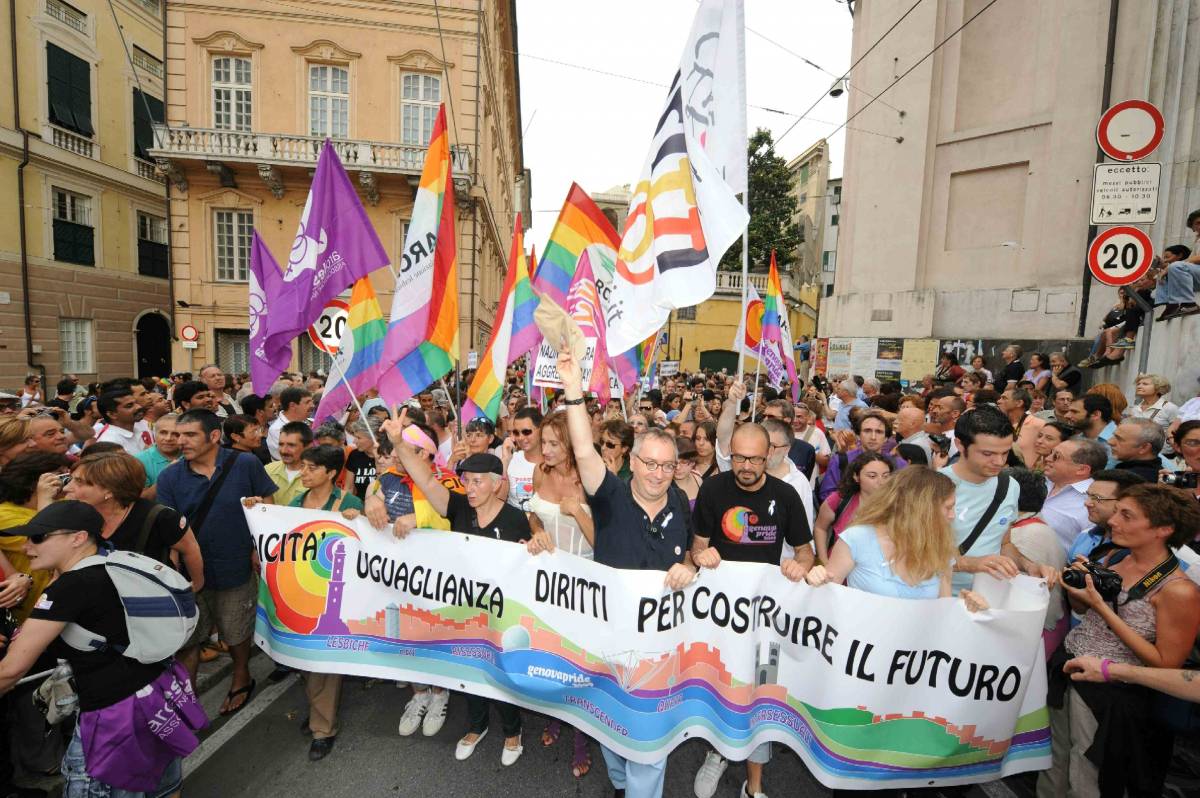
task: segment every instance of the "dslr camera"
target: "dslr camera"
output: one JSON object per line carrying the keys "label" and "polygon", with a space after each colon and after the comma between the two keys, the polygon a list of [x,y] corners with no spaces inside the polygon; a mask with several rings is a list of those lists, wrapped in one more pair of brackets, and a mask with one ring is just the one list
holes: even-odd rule
{"label": "dslr camera", "polygon": [[1088,574],[1092,575],[1093,584],[1097,591],[1105,601],[1110,603],[1116,601],[1122,589],[1122,577],[1116,572],[1092,562],[1084,563],[1086,572],[1071,568],[1064,569],[1062,576],[1063,584],[1075,589],[1086,589],[1085,579]]}
{"label": "dslr camera", "polygon": [[1182,472],[1169,473],[1161,475],[1160,482],[1163,484],[1175,487],[1194,490],[1196,489],[1200,480],[1200,472],[1190,471],[1184,471]]}

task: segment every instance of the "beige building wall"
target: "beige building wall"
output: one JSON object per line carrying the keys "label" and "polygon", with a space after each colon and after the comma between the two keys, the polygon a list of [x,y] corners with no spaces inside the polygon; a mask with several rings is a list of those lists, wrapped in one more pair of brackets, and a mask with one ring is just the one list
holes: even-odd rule
{"label": "beige building wall", "polygon": [[[0,217],[6,222],[0,226],[0,389],[19,387],[25,374],[43,370],[51,389],[64,371],[74,371],[83,382],[116,376],[164,374],[170,365],[152,351],[169,329],[169,288],[165,273],[139,260],[139,213],[155,218],[155,238],[165,233],[165,188],[150,162],[136,157],[134,143],[134,90],[139,88],[152,98],[163,99],[162,22],[158,0],[113,0],[112,10],[106,0],[16,0],[16,30],[11,29],[7,9],[0,16],[0,40],[5,51],[0,89]],[[50,113],[48,44],[65,51],[85,65],[90,135],[56,124]],[[91,243],[91,264],[70,262],[60,236],[56,246],[56,188],[78,198],[73,231]],[[19,221],[19,182],[25,190],[24,248]],[[10,70],[15,40],[17,75]],[[22,254],[27,270],[27,281],[22,274]]]}
{"label": "beige building wall", "polygon": [[[821,257],[825,227],[828,183],[830,171],[829,147],[825,139],[820,139],[788,163],[787,167],[792,179],[791,192],[797,201],[797,212],[794,219],[800,228],[802,240],[797,246],[796,263],[793,272],[802,282],[811,283],[819,280]],[[753,213],[753,197],[751,197],[751,210]]]}
{"label": "beige building wall", "polygon": [[[195,350],[174,346],[178,369],[215,360],[228,370],[244,371],[248,292],[239,251],[236,272],[228,271],[229,257],[219,252],[218,224],[229,219],[249,220],[284,266],[309,187],[322,135],[313,135],[310,115],[320,96],[309,90],[314,67],[335,68],[347,76],[335,99],[349,98],[345,128],[331,128],[338,151],[386,250],[398,265],[428,139],[428,127],[406,137],[402,121],[406,103],[416,113],[436,114],[436,98],[423,105],[401,98],[407,80],[435,81],[447,109],[457,201],[460,331],[463,353],[486,346],[494,319],[516,213],[522,210],[528,227],[528,178],[522,160],[515,18],[509,4],[440,2],[440,26],[432,4],[409,2],[339,6],[302,0],[280,5],[238,0],[217,7],[193,2],[171,2],[167,19],[169,87],[165,141],[154,153],[174,184],[171,217],[178,327],[192,323],[201,334]],[[226,57],[250,66],[237,90],[249,93],[249,115],[227,114],[215,104],[214,80],[226,74],[214,65]],[[296,342],[293,368],[326,369],[327,363],[303,337]],[[386,269],[371,275],[385,315],[390,307],[394,278]]]}
{"label": "beige building wall", "polygon": [[[877,103],[856,119],[847,136],[842,209],[834,293],[821,304],[821,335],[1001,338],[1067,338],[1075,335],[1084,311],[1083,279],[1097,122],[1101,113],[1109,3],[1007,0],[995,4],[887,93],[887,101],[905,112],[902,117]],[[1158,103],[1167,118],[1168,139],[1148,160],[1164,162],[1164,199],[1151,237],[1160,245],[1178,242],[1197,182],[1194,167],[1186,167],[1196,150],[1196,36],[1197,0],[1121,3],[1117,28],[1111,102],[1143,97]],[[985,5],[987,0],[943,0],[919,5],[855,70],[851,82],[876,94]],[[905,9],[887,1],[865,0],[856,5],[852,61],[877,41]],[[1090,329],[1111,303],[1112,290],[1094,284],[1084,329]],[[850,92],[848,113],[853,114],[871,100],[865,92]],[[854,128],[889,134],[870,135]]]}

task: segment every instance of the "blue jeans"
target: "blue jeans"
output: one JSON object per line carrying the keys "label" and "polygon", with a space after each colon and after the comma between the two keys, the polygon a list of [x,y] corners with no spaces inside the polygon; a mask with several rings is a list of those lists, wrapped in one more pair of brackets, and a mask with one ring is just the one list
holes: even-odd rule
{"label": "blue jeans", "polygon": [[607,767],[609,777],[615,789],[625,789],[626,798],[661,798],[664,786],[666,759],[652,764],[638,764],[627,760],[605,746],[600,747]]}
{"label": "blue jeans", "polygon": [[1196,292],[1200,290],[1200,264],[1177,262],[1168,265],[1165,279],[1158,287],[1155,292],[1155,300],[1160,303],[1173,304],[1192,304],[1196,302]]}
{"label": "blue jeans", "polygon": [[182,781],[182,767],[181,760],[177,758],[168,766],[155,790],[149,793],[133,792],[117,788],[93,779],[86,772],[84,751],[78,723],[63,758],[61,769],[65,781],[62,792],[62,798],[162,798],[179,791]]}

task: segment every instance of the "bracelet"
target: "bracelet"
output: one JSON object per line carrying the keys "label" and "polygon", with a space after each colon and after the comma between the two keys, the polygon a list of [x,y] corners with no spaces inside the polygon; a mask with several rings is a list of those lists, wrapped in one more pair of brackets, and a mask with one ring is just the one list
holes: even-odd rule
{"label": "bracelet", "polygon": [[562,399],[561,402],[563,405],[567,405],[571,406],[584,404],[586,400],[584,396],[581,396],[575,399]]}
{"label": "bracelet", "polygon": [[1108,659],[1102,659],[1101,661],[1100,668],[1103,679],[1106,683],[1111,681],[1111,677],[1109,671],[1109,667],[1112,663],[1112,661]]}

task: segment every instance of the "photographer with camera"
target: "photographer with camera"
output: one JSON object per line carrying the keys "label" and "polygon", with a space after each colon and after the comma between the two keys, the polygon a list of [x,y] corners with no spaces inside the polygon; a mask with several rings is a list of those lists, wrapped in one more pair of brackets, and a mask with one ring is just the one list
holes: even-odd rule
{"label": "photographer with camera", "polygon": [[1185,469],[1174,473],[1166,473],[1161,476],[1161,482],[1174,487],[1188,490],[1200,501],[1200,442],[1200,420],[1191,420],[1182,423],[1175,430],[1172,438],[1175,450],[1185,463]]}
{"label": "photographer with camera", "polygon": [[1162,485],[1136,485],[1122,492],[1108,521],[1112,544],[1096,548],[1087,560],[1080,558],[1063,573],[1063,585],[1073,609],[1083,615],[1082,623],[1070,632],[1049,663],[1050,684],[1047,699],[1051,715],[1052,767],[1038,778],[1038,796],[1096,794],[1161,795],[1174,736],[1152,715],[1146,689],[1132,685],[1109,686],[1105,689],[1069,680],[1063,668],[1070,658],[1094,656],[1111,662],[1162,668],[1178,668],[1184,663],[1192,647],[1200,620],[1200,590],[1185,576],[1170,547],[1182,544],[1200,530],[1200,506],[1179,491]]}

